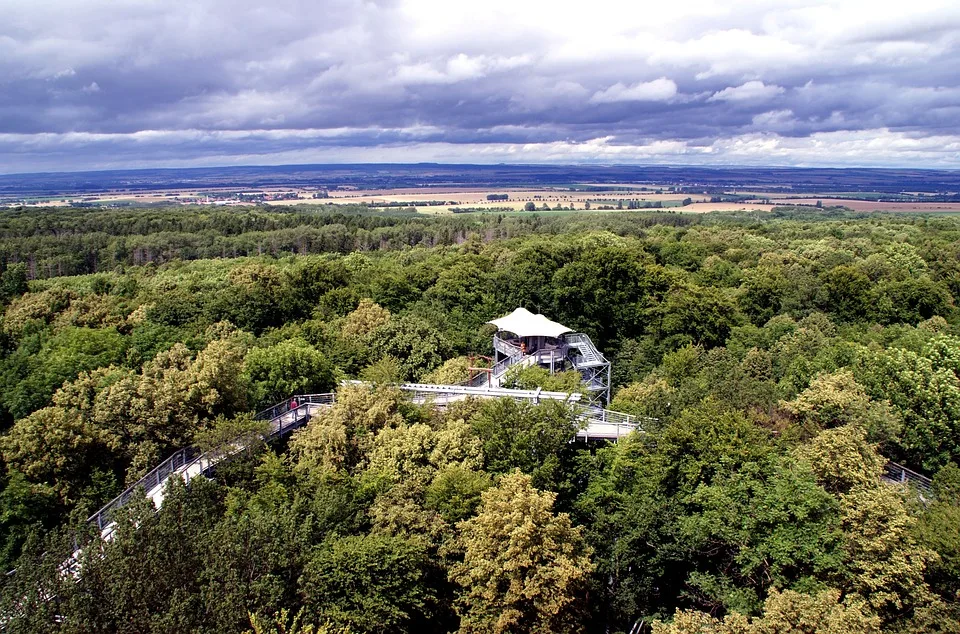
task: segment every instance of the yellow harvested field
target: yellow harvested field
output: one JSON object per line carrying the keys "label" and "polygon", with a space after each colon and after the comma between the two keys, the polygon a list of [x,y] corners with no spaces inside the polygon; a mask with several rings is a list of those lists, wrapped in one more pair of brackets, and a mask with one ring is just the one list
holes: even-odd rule
{"label": "yellow harvested field", "polygon": [[926,203],[904,202],[876,202],[857,200],[850,200],[839,198],[805,198],[801,199],[779,199],[771,201],[778,205],[814,205],[820,200],[824,206],[844,206],[857,211],[889,211],[942,213],[947,212],[960,212],[960,203],[950,203],[934,202]]}
{"label": "yellow harvested field", "polygon": [[[814,205],[820,200],[824,206],[841,205],[857,211],[892,211],[941,213],[960,212],[960,203],[940,203],[874,202],[831,197],[773,198],[770,205],[756,201],[708,203],[708,196],[682,193],[653,193],[649,184],[646,190],[586,192],[557,188],[484,188],[458,186],[380,190],[338,189],[329,192],[329,198],[313,198],[316,188],[267,187],[251,189],[271,195],[294,194],[296,199],[262,201],[268,205],[283,206],[287,205],[372,204],[379,206],[398,206],[413,207],[421,214],[449,214],[452,207],[497,210],[522,210],[531,202],[539,209],[545,204],[552,210],[558,205],[583,211],[588,201],[594,211],[601,206],[615,207],[619,201],[631,201],[664,203],[664,209],[687,213],[705,213],[714,211],[769,210],[775,205]],[[206,193],[216,196],[220,192],[229,196],[235,189],[209,188],[204,190],[186,189],[177,191],[161,190],[132,192],[112,190],[94,194],[68,196],[65,202],[50,200],[31,202],[27,206],[65,206],[72,202],[180,204],[195,202],[248,206],[256,202],[231,199],[205,200]],[[596,184],[596,186],[640,188],[640,185],[623,184]],[[489,194],[507,194],[509,200],[486,200]],[[693,204],[681,208],[678,203],[689,196]],[[768,196],[757,191],[758,198]],[[435,201],[443,201],[436,205],[426,204]]]}
{"label": "yellow harvested field", "polygon": [[773,206],[759,203],[745,202],[722,202],[718,203],[704,202],[692,204],[681,208],[684,213],[706,213],[715,211],[728,212],[754,210],[767,211],[771,210]]}
{"label": "yellow harvested field", "polygon": [[[442,207],[458,206],[481,207],[509,207],[521,210],[529,201],[539,206],[545,203],[553,207],[557,204],[568,206],[573,203],[580,209],[588,200],[592,205],[603,204],[616,205],[619,200],[660,201],[681,201],[690,195],[684,194],[641,192],[575,192],[553,189],[470,189],[437,187],[426,189],[399,189],[384,191],[356,190],[346,191],[332,191],[327,202],[392,204],[397,203],[415,203],[442,200],[448,203]],[[488,194],[507,194],[510,198],[505,201],[487,201]],[[696,201],[703,201],[703,197],[691,196]]]}

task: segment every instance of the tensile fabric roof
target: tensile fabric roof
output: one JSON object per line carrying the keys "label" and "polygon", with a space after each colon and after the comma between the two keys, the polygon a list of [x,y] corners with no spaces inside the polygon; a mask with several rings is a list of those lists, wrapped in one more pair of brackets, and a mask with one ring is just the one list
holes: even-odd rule
{"label": "tensile fabric roof", "polygon": [[521,307],[506,316],[486,322],[494,325],[501,331],[508,331],[520,337],[526,337],[541,336],[557,338],[566,333],[573,332],[573,330],[551,320],[540,314],[535,314],[526,309]]}

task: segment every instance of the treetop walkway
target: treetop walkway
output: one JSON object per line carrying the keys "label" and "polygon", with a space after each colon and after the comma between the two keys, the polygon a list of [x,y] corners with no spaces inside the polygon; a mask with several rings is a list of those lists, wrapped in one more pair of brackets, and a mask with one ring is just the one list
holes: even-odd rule
{"label": "treetop walkway", "polygon": [[[540,390],[523,390],[435,384],[405,383],[398,387],[409,395],[412,402],[440,407],[469,398],[488,399],[509,398],[533,404],[551,400],[565,403],[573,409],[580,425],[574,439],[615,441],[635,431],[642,433],[646,426],[657,423],[657,419],[638,417],[580,402],[580,395]],[[244,449],[239,440],[230,450],[204,453],[195,447],[187,447],[176,452],[88,518],[87,522],[96,527],[104,539],[110,539],[115,528],[114,512],[126,505],[141,489],[158,509],[162,504],[167,482],[173,477],[178,477],[186,483],[199,476],[207,477],[217,465]],[[307,424],[314,415],[335,403],[335,393],[296,395],[258,413],[256,419],[270,421],[266,440],[282,437]],[[925,498],[932,496],[931,480],[896,463],[888,462],[882,475],[885,481],[913,486]]]}
{"label": "treetop walkway", "polygon": [[[539,390],[518,390],[502,388],[477,388],[464,386],[406,383],[399,386],[402,391],[409,393],[411,402],[422,404],[429,403],[439,407],[468,398],[509,398],[534,404],[549,400],[564,402],[573,408],[581,425],[575,437],[584,440],[616,440],[654,421],[579,403],[580,395]],[[113,514],[128,503],[141,489],[158,509],[163,501],[167,481],[172,477],[179,477],[186,483],[198,476],[207,476],[217,464],[240,452],[244,447],[238,442],[231,451],[202,452],[196,447],[188,447],[177,451],[88,518],[87,522],[97,528],[105,539],[109,539],[114,529]],[[335,393],[296,395],[258,413],[256,419],[269,421],[269,430],[264,439],[279,438],[305,425],[317,412],[334,404]]]}

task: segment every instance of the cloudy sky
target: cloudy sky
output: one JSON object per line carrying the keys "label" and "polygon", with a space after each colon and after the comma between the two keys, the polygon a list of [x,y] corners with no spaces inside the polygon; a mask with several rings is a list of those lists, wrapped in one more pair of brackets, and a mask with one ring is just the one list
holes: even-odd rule
{"label": "cloudy sky", "polygon": [[345,162],[559,162],[940,167],[960,168],[960,2],[866,0],[755,2],[492,0],[258,0],[3,0],[0,4],[0,173],[128,167]]}

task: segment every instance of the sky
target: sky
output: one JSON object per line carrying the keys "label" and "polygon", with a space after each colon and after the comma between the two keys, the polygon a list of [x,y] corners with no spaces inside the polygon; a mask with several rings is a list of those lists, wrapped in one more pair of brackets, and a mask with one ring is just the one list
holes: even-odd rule
{"label": "sky", "polygon": [[960,169],[960,2],[863,0],[770,2],[553,0],[259,0],[3,0],[0,4],[0,173],[151,167],[377,162],[559,163],[928,167]]}

